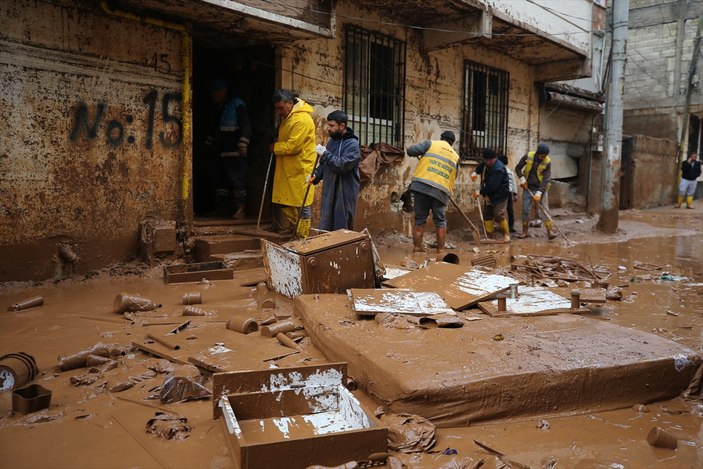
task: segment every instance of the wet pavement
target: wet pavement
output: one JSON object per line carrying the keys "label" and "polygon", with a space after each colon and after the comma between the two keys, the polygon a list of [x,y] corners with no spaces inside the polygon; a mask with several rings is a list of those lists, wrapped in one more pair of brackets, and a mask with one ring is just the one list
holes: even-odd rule
{"label": "wet pavement", "polygon": [[[212,403],[208,399],[168,405],[144,398],[165,381],[163,373],[150,372],[149,364],[156,359],[136,350],[118,359],[118,369],[106,372],[93,385],[75,386],[68,380],[77,373],[58,371],[58,354],[78,352],[98,343],[121,343],[144,340],[143,324],[126,325],[122,316],[110,312],[116,294],[130,291],[164,304],[146,317],[163,319],[180,311],[182,294],[201,291],[205,305],[221,310],[196,332],[206,338],[208,327],[225,327],[227,303],[254,298],[251,289],[239,286],[237,279],[202,285],[190,284],[165,285],[159,269],[135,270],[133,275],[110,275],[109,269],[94,277],[36,284],[4,284],[0,290],[0,304],[4,307],[40,294],[46,302],[40,307],[0,313],[0,355],[22,351],[35,357],[40,375],[33,381],[53,391],[50,409],[25,416],[12,413],[11,392],[0,392],[0,466],[13,468],[100,467],[234,467],[219,421],[212,420]],[[592,318],[655,334],[688,347],[703,356],[703,211],[664,209],[620,212],[620,232],[611,236],[592,231],[595,220],[579,214],[554,211],[555,221],[570,242],[559,239],[548,242],[543,229],[531,228],[532,237],[506,245],[482,245],[478,254],[458,229],[450,230],[448,239],[463,266],[469,265],[472,258],[490,253],[495,256],[499,268],[508,271],[512,256],[547,255],[573,259],[585,265],[604,266],[611,273],[610,284],[621,286],[623,299],[592,307]],[[537,468],[556,460],[556,467],[593,468],[676,468],[703,467],[703,402],[699,398],[646,403],[645,409],[630,408],[580,415],[550,415],[437,430],[438,440],[431,453],[397,455],[409,467],[468,467],[469,460],[485,459],[484,468],[500,467],[496,457],[472,442],[480,441],[517,462]],[[166,440],[147,433],[144,426],[159,408],[187,417],[191,430],[187,439]],[[401,234],[389,234],[375,238],[383,262],[400,266],[411,256],[411,238]],[[279,366],[296,366],[327,361],[308,341],[301,352],[274,361]],[[650,447],[645,439],[655,425],[679,438],[677,450]],[[122,392],[108,392],[109,386],[129,380],[133,386]],[[278,314],[289,314],[293,306],[283,300],[277,304]],[[368,396],[355,392],[367,409],[377,406]],[[433,239],[428,229],[425,240]]]}

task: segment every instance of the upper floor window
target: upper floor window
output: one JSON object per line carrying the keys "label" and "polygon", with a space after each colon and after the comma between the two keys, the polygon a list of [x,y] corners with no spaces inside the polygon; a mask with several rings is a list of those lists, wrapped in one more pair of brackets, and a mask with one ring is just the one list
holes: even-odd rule
{"label": "upper floor window", "polygon": [[382,142],[402,147],[404,138],[405,78],[406,47],[404,42],[391,37],[350,25],[345,30],[344,109],[349,117],[349,124],[360,138],[360,142],[365,145]]}
{"label": "upper floor window", "polygon": [[462,135],[460,142],[460,153],[462,158],[480,160],[483,148],[491,148],[498,152],[506,153],[507,139],[507,129],[509,76],[507,72],[469,61],[464,62],[463,92]]}

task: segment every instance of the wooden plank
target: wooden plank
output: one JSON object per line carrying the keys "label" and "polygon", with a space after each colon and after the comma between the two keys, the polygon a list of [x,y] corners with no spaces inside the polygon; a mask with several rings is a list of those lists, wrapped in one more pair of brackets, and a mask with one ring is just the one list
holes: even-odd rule
{"label": "wooden plank", "polygon": [[439,314],[455,314],[438,293],[421,291],[386,289],[359,289],[353,288],[348,291],[352,301],[352,309],[360,316],[374,316],[379,313],[394,313],[421,316],[427,316]]}
{"label": "wooden plank", "polygon": [[498,311],[498,304],[497,300],[487,301],[479,303],[479,308],[487,314],[494,317],[509,316],[525,316],[548,315],[563,313],[570,313],[583,314],[589,312],[587,309],[579,308],[572,309],[570,300],[547,289],[542,287],[535,287],[521,286],[518,290],[518,296],[516,299],[506,298],[506,311],[502,312]]}
{"label": "wooden plank", "polygon": [[508,290],[510,284],[520,283],[515,279],[503,275],[489,274],[463,266],[441,262],[437,262],[420,269],[390,280],[384,281],[383,285],[395,288],[402,288],[421,291],[429,291],[438,293],[450,307],[456,310],[463,310],[480,302],[493,298],[497,294]]}
{"label": "wooden plank", "polygon": [[339,384],[332,386],[324,386],[299,388],[272,392],[263,392],[236,394],[231,394],[227,396],[238,421],[254,419],[263,419],[335,411],[339,410]]}

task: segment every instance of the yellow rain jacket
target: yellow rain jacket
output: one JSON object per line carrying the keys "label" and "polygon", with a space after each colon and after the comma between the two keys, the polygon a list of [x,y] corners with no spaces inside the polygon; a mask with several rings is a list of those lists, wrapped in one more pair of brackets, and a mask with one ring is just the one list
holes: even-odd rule
{"label": "yellow rain jacket", "polygon": [[316,158],[315,124],[311,116],[313,109],[309,104],[298,98],[296,103],[290,113],[280,124],[278,134],[278,140],[274,146],[274,153],[276,157],[276,165],[273,183],[272,203],[297,207],[311,205],[314,197],[314,186],[311,185],[305,204],[303,200],[308,186],[306,182],[307,177],[312,173]]}

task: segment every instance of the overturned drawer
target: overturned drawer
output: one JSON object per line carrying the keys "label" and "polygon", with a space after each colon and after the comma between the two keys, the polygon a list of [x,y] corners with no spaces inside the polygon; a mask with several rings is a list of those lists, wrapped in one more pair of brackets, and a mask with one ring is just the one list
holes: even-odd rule
{"label": "overturned drawer", "polygon": [[314,464],[334,466],[348,462],[367,459],[370,454],[387,451],[387,428],[379,426],[378,421],[364,410],[358,401],[343,385],[346,380],[346,363],[329,364],[257,371],[246,371],[214,374],[213,399],[215,417],[222,420],[231,454],[239,468],[305,468]]}
{"label": "overturned drawer", "polygon": [[166,283],[174,283],[197,282],[203,279],[212,280],[226,280],[233,279],[234,275],[233,270],[225,266],[224,262],[218,261],[207,262],[186,264],[170,265],[164,267],[164,279]]}

